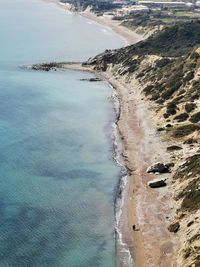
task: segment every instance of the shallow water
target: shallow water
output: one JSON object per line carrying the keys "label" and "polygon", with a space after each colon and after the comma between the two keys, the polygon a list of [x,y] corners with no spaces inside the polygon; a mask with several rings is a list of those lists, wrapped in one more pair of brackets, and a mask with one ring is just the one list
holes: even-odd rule
{"label": "shallow water", "polygon": [[52,4],[48,4],[38,0],[1,0],[0,7],[0,34],[1,38],[0,49],[0,202],[0,267],[43,267],[47,266],[64,267],[86,267],[95,266],[115,267],[114,203],[115,191],[120,173],[120,168],[112,161],[112,130],[111,123],[116,119],[112,104],[109,98],[112,92],[111,88],[104,82],[90,83],[79,79],[91,77],[91,74],[71,71],[63,72],[36,72],[20,70],[17,65],[35,62],[55,60],[83,60],[107,48],[112,48],[122,46],[125,42],[112,32],[73,14],[67,14],[62,10]]}

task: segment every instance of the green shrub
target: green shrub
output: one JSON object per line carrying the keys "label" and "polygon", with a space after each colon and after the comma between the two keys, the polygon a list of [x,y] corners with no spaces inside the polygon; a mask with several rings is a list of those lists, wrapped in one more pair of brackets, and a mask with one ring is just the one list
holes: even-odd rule
{"label": "green shrub", "polygon": [[186,103],[185,105],[185,109],[187,113],[188,113],[192,112],[196,107],[196,104],[194,103]]}
{"label": "green shrub", "polygon": [[180,114],[174,117],[174,119],[178,121],[178,122],[182,122],[188,119],[189,115],[187,113],[184,113]]}
{"label": "green shrub", "polygon": [[154,86],[152,85],[147,85],[144,89],[143,91],[147,97],[153,90]]}
{"label": "green shrub", "polygon": [[188,125],[184,125],[173,129],[172,134],[172,136],[176,138],[180,138],[188,135],[194,132],[195,131],[200,129],[200,126],[192,124],[186,124]]}
{"label": "green shrub", "polygon": [[186,83],[193,79],[194,77],[194,71],[189,71],[183,79],[184,83]]}
{"label": "green shrub", "polygon": [[168,58],[163,58],[159,60],[156,62],[156,67],[161,68],[166,66],[170,61],[170,59]]}
{"label": "green shrub", "polygon": [[[196,154],[192,156],[187,158],[185,163],[179,167],[176,171],[176,172],[173,178],[176,180],[178,179],[182,180],[184,179],[188,179],[188,173],[192,173],[192,177],[196,177],[196,176],[200,175],[200,154]],[[197,185],[193,183],[195,182],[192,182],[192,184],[189,184],[190,189],[192,187],[193,189],[195,185],[196,186]]]}
{"label": "green shrub", "polygon": [[198,113],[193,114],[190,119],[191,122],[194,123],[198,123],[200,120],[200,112],[196,112]]}
{"label": "green shrub", "polygon": [[189,211],[198,210],[200,207],[200,190],[194,190],[196,191],[191,191],[186,193],[184,198],[183,199],[181,206],[182,209]]}

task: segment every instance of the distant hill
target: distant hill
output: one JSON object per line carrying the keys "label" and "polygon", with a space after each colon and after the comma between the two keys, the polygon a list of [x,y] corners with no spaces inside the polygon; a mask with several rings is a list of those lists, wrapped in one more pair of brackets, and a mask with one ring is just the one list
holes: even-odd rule
{"label": "distant hill", "polygon": [[137,55],[141,56],[148,55],[156,55],[168,57],[177,57],[186,55],[195,45],[200,44],[200,21],[193,21],[191,22],[183,23],[179,23],[171,27],[167,27],[162,31],[153,35],[146,40],[133,45],[128,46],[124,48],[119,49],[105,52],[90,60],[89,64],[96,64],[100,63],[105,65],[110,63],[114,64],[118,64],[120,63],[131,68],[132,64],[136,64],[131,59],[132,56]]}
{"label": "distant hill", "polygon": [[77,11],[83,11],[89,7],[95,12],[103,12],[108,11],[118,6],[112,3],[114,2],[111,0],[61,0],[61,2],[65,3],[69,3],[73,5],[74,9]]}

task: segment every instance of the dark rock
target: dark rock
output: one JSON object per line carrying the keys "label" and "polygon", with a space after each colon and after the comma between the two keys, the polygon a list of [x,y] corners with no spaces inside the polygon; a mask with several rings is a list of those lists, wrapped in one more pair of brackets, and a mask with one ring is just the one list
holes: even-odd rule
{"label": "dark rock", "polygon": [[172,146],[167,147],[167,151],[181,150],[182,150],[182,147],[176,145],[172,145]]}
{"label": "dark rock", "polygon": [[195,221],[190,221],[187,225],[187,227],[190,227],[194,222]]}
{"label": "dark rock", "polygon": [[86,79],[84,78],[79,80],[84,81],[97,82],[102,80],[100,79],[96,77],[97,78],[91,78]]}
{"label": "dark rock", "polygon": [[169,163],[167,164],[158,162],[154,164],[148,168],[146,172],[149,173],[168,173],[170,172],[170,168]]}
{"label": "dark rock", "polygon": [[134,224],[132,227],[133,231],[139,231],[139,228]]}
{"label": "dark rock", "polygon": [[178,231],[180,227],[180,226],[179,222],[175,222],[177,223],[170,224],[168,228],[168,229],[170,232],[174,232],[174,233],[178,232]]}
{"label": "dark rock", "polygon": [[188,139],[185,141],[184,140],[184,144],[190,144],[197,143],[197,140],[190,138]]}
{"label": "dark rock", "polygon": [[158,130],[156,131],[160,132],[165,130],[165,128],[161,127],[160,127],[156,129]]}
{"label": "dark rock", "polygon": [[155,179],[153,180],[148,182],[148,185],[152,188],[158,188],[163,187],[167,185],[166,182],[166,180],[164,179]]}

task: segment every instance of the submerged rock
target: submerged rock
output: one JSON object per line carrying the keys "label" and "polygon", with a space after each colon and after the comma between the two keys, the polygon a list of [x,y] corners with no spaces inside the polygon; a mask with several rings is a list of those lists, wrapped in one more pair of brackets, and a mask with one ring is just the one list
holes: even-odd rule
{"label": "submerged rock", "polygon": [[85,78],[79,80],[84,81],[97,82],[102,80],[100,79],[96,77],[97,78],[89,78],[85,79]]}
{"label": "submerged rock", "polygon": [[152,188],[158,188],[166,186],[167,184],[165,179],[155,179],[153,180],[148,182],[148,185]]}
{"label": "submerged rock", "polygon": [[148,168],[146,172],[149,173],[168,173],[170,172],[170,168],[171,164],[167,163],[162,163],[158,162],[149,167]]}

